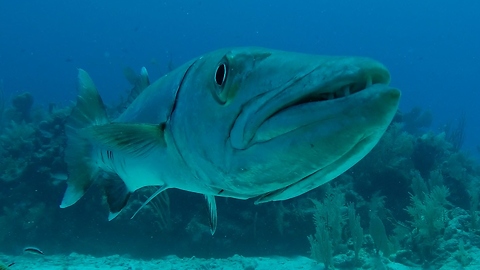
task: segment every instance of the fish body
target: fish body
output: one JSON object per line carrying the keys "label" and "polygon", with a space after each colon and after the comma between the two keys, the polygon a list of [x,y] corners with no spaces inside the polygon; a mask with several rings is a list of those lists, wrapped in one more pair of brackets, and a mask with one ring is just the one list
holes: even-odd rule
{"label": "fish body", "polygon": [[23,249],[23,253],[26,254],[45,255],[44,254],[44,252],[38,248],[34,247],[26,247]]}
{"label": "fish body", "polygon": [[205,195],[210,206],[212,234],[216,225],[216,207],[214,197],[219,196],[246,199],[257,197],[257,203],[290,199],[328,182],[347,170],[365,156],[377,143],[395,115],[400,98],[400,91],[389,86],[390,74],[383,65],[369,58],[353,57],[319,56],[251,47],[221,49],[204,55],[184,64],[141,90],[133,101],[119,117],[110,122],[106,115],[103,104],[91,79],[85,71],[79,70],[79,97],[67,124],[68,145],[66,149],[66,159],[69,170],[68,186],[61,207],[72,205],[82,196],[95,178],[107,180],[106,191],[112,219],[124,207],[131,192],[146,186],[159,186],[158,193],[170,187]]}

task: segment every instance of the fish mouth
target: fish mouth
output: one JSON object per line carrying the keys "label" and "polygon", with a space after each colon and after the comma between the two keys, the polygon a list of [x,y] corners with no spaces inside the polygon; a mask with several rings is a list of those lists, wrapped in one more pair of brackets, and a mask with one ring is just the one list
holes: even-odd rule
{"label": "fish mouth", "polygon": [[[356,72],[336,77],[299,90],[292,87],[287,87],[273,94],[260,101],[250,103],[252,112],[248,114],[244,113],[239,116],[230,134],[238,133],[243,135],[241,140],[231,135],[233,148],[245,149],[254,144],[265,142],[305,126],[317,123],[323,119],[333,118],[344,110],[347,105],[342,105],[358,96],[370,91],[378,90],[379,86],[387,88],[390,81],[390,75],[387,69],[380,64],[365,69],[360,69]],[[313,79],[306,75],[295,82],[298,84],[307,83]]]}
{"label": "fish mouth", "polygon": [[335,83],[331,86],[321,86],[313,88],[302,95],[278,108],[279,109],[267,117],[264,121],[265,121],[284,111],[293,107],[300,106],[311,103],[325,102],[348,97],[369,88],[375,84],[383,84],[385,85],[389,83],[389,78],[388,74],[383,74],[380,73],[376,74],[368,75],[364,78],[359,78],[358,80],[351,82]]}

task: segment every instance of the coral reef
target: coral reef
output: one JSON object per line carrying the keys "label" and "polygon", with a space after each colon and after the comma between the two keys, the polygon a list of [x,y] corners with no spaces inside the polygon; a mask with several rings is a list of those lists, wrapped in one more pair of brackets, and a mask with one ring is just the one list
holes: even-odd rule
{"label": "coral reef", "polygon": [[369,155],[348,171],[330,183],[292,200],[256,205],[248,201],[217,198],[219,222],[217,233],[212,237],[209,231],[207,210],[201,195],[171,190],[155,199],[132,220],[131,216],[153,189],[145,188],[133,194],[131,201],[115,221],[106,222],[107,209],[99,210],[98,206],[106,203],[103,194],[97,190],[87,193],[84,200],[74,207],[62,210],[57,208],[65,188],[63,182],[67,177],[63,154],[65,145],[64,124],[70,109],[49,105],[46,110],[36,107],[32,95],[25,93],[13,98],[9,106],[0,95],[0,203],[0,241],[12,245],[1,245],[0,251],[15,253],[15,247],[24,244],[42,244],[42,248],[51,252],[65,252],[65,245],[73,251],[98,255],[128,253],[132,256],[146,258],[174,254],[181,256],[227,257],[237,253],[245,255],[307,255],[310,248],[311,257],[327,268],[348,269],[358,268],[381,269],[390,263],[411,267],[440,269],[444,263],[452,267],[467,267],[476,262],[473,252],[480,253],[480,218],[479,214],[480,168],[478,162],[461,151],[463,122],[437,133],[428,130],[432,115],[417,108],[408,113],[398,115],[378,144]]}
{"label": "coral reef", "polygon": [[[353,252],[362,254],[356,264],[364,268],[372,267],[370,258],[380,257],[377,263],[384,264],[389,260],[413,267],[438,269],[447,261],[453,267],[465,267],[471,263],[472,259],[470,252],[480,249],[478,241],[479,218],[478,214],[480,167],[474,160],[460,150],[458,139],[454,139],[445,132],[437,134],[430,131],[421,134],[411,123],[408,127],[413,133],[408,132],[403,122],[397,122],[392,124],[380,142],[368,156],[346,173],[351,176],[354,190],[345,193],[347,203],[354,202],[362,220],[369,219],[369,225],[360,223],[363,228],[369,228],[368,233],[363,238],[359,253],[359,246],[349,245],[347,251],[333,249],[331,258],[326,257],[325,244],[321,247],[315,238],[332,243],[328,238],[331,227],[318,222],[318,213],[313,214],[316,228],[315,237],[309,236],[312,258],[324,263],[327,268],[331,266],[342,269],[352,267]],[[346,243],[358,242],[358,238],[354,240],[355,234],[348,235],[347,231],[354,231],[343,224],[337,224],[343,230],[341,242]],[[346,184],[341,181],[335,185],[340,189]],[[461,123],[457,129],[462,130],[464,123]],[[370,203],[365,202],[368,198],[372,198]],[[349,213],[348,218],[352,219],[353,215]],[[343,205],[336,205],[337,210]]]}

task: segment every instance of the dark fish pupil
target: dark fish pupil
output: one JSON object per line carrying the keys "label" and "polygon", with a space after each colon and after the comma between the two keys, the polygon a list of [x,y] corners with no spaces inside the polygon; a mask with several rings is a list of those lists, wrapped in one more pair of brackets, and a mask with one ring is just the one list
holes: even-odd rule
{"label": "dark fish pupil", "polygon": [[225,83],[226,75],[226,65],[223,63],[217,67],[217,68],[215,76],[215,80],[218,86],[223,86],[224,81]]}

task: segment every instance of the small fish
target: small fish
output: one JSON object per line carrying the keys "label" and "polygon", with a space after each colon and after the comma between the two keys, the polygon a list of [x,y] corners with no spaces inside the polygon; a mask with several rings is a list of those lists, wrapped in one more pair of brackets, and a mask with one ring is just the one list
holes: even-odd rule
{"label": "small fish", "polygon": [[23,250],[23,251],[25,254],[29,254],[44,255],[44,252],[39,249],[40,248],[32,247],[25,247]]}
{"label": "small fish", "polygon": [[109,120],[105,108],[91,77],[81,68],[78,75],[78,99],[66,124],[68,143],[65,152],[65,159],[68,165],[68,185],[60,207],[64,208],[76,203],[99,176],[105,181],[105,191],[110,211],[109,219],[115,218],[125,206],[132,192],[146,186],[158,186],[158,190],[139,209],[164,190],[174,188],[205,195],[210,212],[210,230],[213,235],[217,224],[216,196],[246,199],[257,197],[256,203],[286,200],[300,195],[330,181],[350,168],[370,152],[384,133],[396,113],[401,95],[400,91],[390,86],[390,74],[383,65],[372,59],[359,57],[319,56],[251,47],[219,49],[194,59],[177,68],[150,84],[145,69],[140,90],[135,92],[125,111],[117,119]]}

